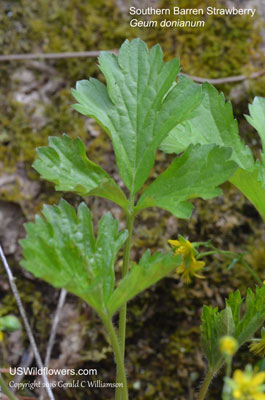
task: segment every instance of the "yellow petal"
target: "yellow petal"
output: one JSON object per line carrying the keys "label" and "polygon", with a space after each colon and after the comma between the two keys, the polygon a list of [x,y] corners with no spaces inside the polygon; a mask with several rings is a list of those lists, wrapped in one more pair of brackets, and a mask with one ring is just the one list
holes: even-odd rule
{"label": "yellow petal", "polygon": [[233,378],[236,383],[240,385],[241,384],[245,382],[244,373],[240,370],[236,370],[233,375]]}
{"label": "yellow petal", "polygon": [[182,246],[181,245],[181,243],[177,240],[168,240],[168,242],[171,246],[176,247]]}
{"label": "yellow petal", "polygon": [[233,392],[233,397],[236,399],[241,399],[241,391],[239,389],[235,389]]}
{"label": "yellow petal", "polygon": [[182,263],[182,264],[178,266],[176,270],[177,274],[181,274],[185,272],[186,268],[184,263]]}
{"label": "yellow petal", "polygon": [[257,393],[253,395],[252,396],[253,400],[265,400],[265,394],[263,393]]}
{"label": "yellow petal", "polygon": [[182,246],[178,247],[176,250],[175,248],[175,252],[176,256],[178,254],[188,255],[189,254],[189,250],[188,248],[184,246]]}
{"label": "yellow petal", "polygon": [[192,265],[194,269],[199,270],[203,269],[205,265],[205,262],[201,261],[198,261],[194,259],[193,261],[192,259]]}
{"label": "yellow petal", "polygon": [[250,385],[254,386],[258,386],[262,384],[265,380],[265,372],[261,372],[256,374],[255,374],[250,381]]}
{"label": "yellow petal", "polygon": [[193,273],[193,277],[194,276],[200,279],[206,279],[206,277],[198,274],[197,273]]}

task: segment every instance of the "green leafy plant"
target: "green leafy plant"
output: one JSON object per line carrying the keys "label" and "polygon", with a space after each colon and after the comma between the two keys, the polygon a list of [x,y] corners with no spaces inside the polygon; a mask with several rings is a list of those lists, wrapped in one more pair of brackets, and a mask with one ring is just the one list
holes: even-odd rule
{"label": "green leafy plant", "polygon": [[256,332],[262,325],[265,319],[265,285],[256,289],[256,294],[249,288],[245,303],[245,312],[241,313],[243,300],[239,291],[230,294],[226,302],[226,308],[220,312],[218,309],[207,306],[203,306],[202,316],[201,335],[202,347],[208,361],[209,369],[198,399],[203,399],[210,383],[212,378],[227,361],[225,355],[220,349],[220,342],[221,338],[227,335],[236,339],[238,345],[238,349],[252,338]]}
{"label": "green leafy plant", "polygon": [[[264,156],[265,134],[265,98],[255,97],[253,104],[249,106],[250,116],[246,116],[247,120],[257,131],[260,137],[262,145],[262,150],[260,154],[260,159],[255,161],[250,149],[239,136],[238,124],[233,115],[232,106],[230,102],[226,102],[223,94],[218,92],[212,85],[206,83],[201,86],[204,94],[203,100],[190,119],[185,121],[174,128],[160,146],[167,153],[178,153],[183,151],[191,144],[215,144],[228,147],[232,149],[232,154],[231,159],[237,163],[238,168],[229,180],[249,199],[259,212],[265,221],[265,183],[264,166],[265,160]],[[193,84],[196,87],[201,85]]]}
{"label": "green leafy plant", "polygon": [[[264,153],[265,139],[265,99],[257,96],[249,107],[249,113],[246,117],[247,121],[257,130],[261,141],[262,147],[259,157],[256,161],[250,149],[239,136],[238,124],[234,117],[231,103],[225,101],[224,95],[220,93],[209,83],[205,83],[201,87],[204,94],[204,98],[189,120],[185,121],[174,128],[160,146],[163,151],[170,153],[186,152],[191,145],[217,144],[232,149],[231,161],[237,162],[238,168],[229,180],[234,185],[249,199],[265,221],[265,177],[264,173],[265,161]],[[263,323],[265,318],[263,293],[264,289],[262,281],[255,272],[247,265],[242,256],[232,260],[231,267],[238,262],[242,262],[256,280],[261,288],[256,290],[256,295],[249,289],[246,300],[246,310],[243,317],[240,313],[242,299],[238,291],[230,295],[224,310],[220,312],[215,309],[204,306],[202,317],[202,342],[204,351],[207,357],[209,366],[208,373],[202,386],[199,396],[200,400],[204,399],[209,385],[213,377],[226,362],[230,371],[231,367],[231,359],[227,360],[219,350],[219,342],[222,336],[229,335],[237,339],[239,346],[250,340]],[[233,398],[228,383],[224,390],[224,400]],[[226,373],[227,383],[230,378],[230,372]],[[213,250],[204,254],[214,254]],[[199,86],[193,82],[193,86]]]}
{"label": "green leafy plant", "polygon": [[7,332],[12,332],[20,329],[21,327],[19,320],[15,316],[11,315],[5,315],[7,316],[0,317],[0,332],[6,331]]}
{"label": "green leafy plant", "polygon": [[[92,215],[84,201],[76,210],[64,200],[53,206],[44,206],[42,216],[37,216],[35,222],[26,224],[27,237],[21,241],[24,257],[22,264],[27,270],[56,287],[64,288],[86,301],[100,316],[109,335],[117,365],[117,383],[123,383],[116,391],[116,399],[128,400],[127,380],[124,364],[127,302],[180,266],[182,271],[186,268],[201,269],[202,262],[197,261],[198,253],[192,249],[192,244],[182,238],[184,242],[166,253],[160,252],[151,255],[148,249],[138,262],[130,262],[130,250],[135,216],[144,209],[150,207],[160,207],[172,213],[175,217],[188,219],[192,211],[191,199],[198,197],[208,199],[221,194],[219,185],[229,179],[233,182],[241,174],[257,174],[256,184],[262,194],[261,173],[262,163],[254,163],[251,153],[237,137],[237,124],[231,116],[231,107],[213,88],[194,84],[191,80],[179,74],[179,59],[164,63],[161,49],[158,45],[149,50],[143,41],[137,39],[124,42],[117,56],[103,51],[99,58],[99,67],[105,76],[106,84],[92,78],[78,82],[73,94],[78,103],[73,106],[78,112],[95,119],[106,132],[112,142],[120,175],[126,187],[125,191],[99,166],[88,159],[85,146],[80,139],[72,139],[66,135],[49,138],[49,146],[38,149],[38,157],[34,164],[41,177],[55,184],[56,190],[77,193],[82,196],[99,196],[112,201],[123,209],[126,219],[126,230],[120,232],[118,223],[108,211],[99,222],[96,237],[93,231]],[[247,298],[247,310],[244,317],[239,317],[239,310],[242,300],[238,292],[229,297],[225,311],[219,312],[206,306],[203,311],[202,340],[211,368],[215,371],[225,361],[216,350],[218,338],[224,334],[233,334],[243,342],[252,336],[265,318],[265,312],[260,300],[265,291],[261,288],[254,294],[250,291]],[[175,158],[170,166],[150,184],[146,184],[155,161],[156,151],[160,148],[169,152],[184,153]],[[117,283],[114,266],[122,248],[123,262],[121,278]],[[113,325],[112,316],[119,311],[119,333]],[[197,132],[197,126],[205,131],[205,141]],[[252,120],[256,121],[256,108],[252,108]],[[252,314],[257,311],[260,318],[256,321]],[[210,131],[217,139],[209,140]],[[255,126],[263,125],[259,119]],[[209,121],[205,129],[204,120]],[[189,136],[184,137],[188,128]],[[218,105],[209,106],[215,101]]]}
{"label": "green leafy plant", "polygon": [[[21,327],[20,323],[18,319],[18,318],[13,315],[6,315],[1,317],[0,318],[0,347],[1,347],[3,339],[4,339],[4,332],[8,333],[16,331],[20,329]],[[2,374],[0,374],[0,388],[3,393],[7,395],[9,399],[14,400],[16,400],[16,398],[10,391],[8,386],[2,376]]]}

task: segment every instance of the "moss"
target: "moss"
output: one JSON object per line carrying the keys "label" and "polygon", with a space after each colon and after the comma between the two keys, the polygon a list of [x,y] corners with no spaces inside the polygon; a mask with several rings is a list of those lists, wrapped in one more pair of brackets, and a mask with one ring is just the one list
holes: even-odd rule
{"label": "moss", "polygon": [[[25,62],[4,64],[0,64],[0,79],[2,90],[0,101],[1,106],[0,117],[0,160],[6,172],[15,172],[19,164],[25,167],[34,180],[39,178],[37,174],[32,173],[31,166],[36,156],[36,148],[47,144],[49,136],[60,135],[64,132],[74,137],[79,135],[90,148],[91,158],[104,163],[104,154],[110,150],[110,144],[105,135],[100,134],[92,140],[88,131],[87,119],[71,109],[71,105],[74,101],[71,95],[71,89],[79,79],[88,78],[92,75],[100,75],[95,58],[51,60],[47,62],[48,72],[44,70],[40,72]],[[123,19],[119,9],[114,0],[94,0],[85,3],[81,0],[65,0],[63,7],[60,1],[42,0],[34,3],[23,0],[11,2],[3,1],[3,11],[0,17],[0,32],[1,50],[3,54],[25,53],[32,52],[55,52],[109,49],[119,48],[124,40],[133,36],[137,31],[128,28],[127,22]],[[26,70],[32,71],[34,82],[30,82],[27,95],[33,91],[40,98],[24,104],[15,101],[14,94],[21,91],[21,83],[14,81],[13,73],[18,69],[22,72]],[[23,197],[19,192],[19,187],[15,186],[10,193],[5,192],[1,195],[7,200],[23,202]],[[54,81],[54,89],[50,89],[47,103],[39,94],[39,88],[47,83],[52,84]],[[42,123],[39,127],[34,121],[36,111],[41,114]],[[49,204],[49,194],[53,200],[53,195],[50,190],[44,197]],[[41,208],[36,198],[36,211]],[[52,74],[48,71],[52,65]],[[53,186],[46,185],[46,189]],[[22,90],[26,91],[25,84]]]}
{"label": "moss", "polygon": [[[238,17],[234,16],[188,15],[180,16],[174,15],[172,11],[168,19],[175,20],[179,18],[182,20],[205,20],[205,28],[175,28],[167,29],[159,27],[156,29],[151,29],[146,33],[146,37],[150,43],[160,43],[164,49],[165,53],[168,58],[179,56],[181,57],[181,64],[184,72],[194,75],[212,78],[217,78],[241,74],[254,58],[261,43],[261,37],[257,19],[246,15]],[[193,8],[203,8],[205,11],[210,2],[203,0],[194,0],[192,4]],[[158,7],[171,9],[177,4],[172,0],[161,0]],[[178,5],[182,8],[190,8],[190,2],[186,0],[182,0]],[[224,7],[224,3],[217,1],[214,7]],[[156,16],[154,19],[161,21],[166,16]]]}
{"label": "moss", "polygon": [[4,134],[0,143],[0,147],[1,161],[4,163],[6,171],[12,172],[18,162],[26,162],[30,159],[32,159],[32,152],[38,142],[37,136],[32,135],[32,130],[30,127],[30,118],[24,111],[24,107],[12,100],[11,96],[8,96],[7,102],[3,108],[0,118],[0,122],[2,130],[2,136]]}
{"label": "moss", "polygon": [[[126,37],[132,37],[135,33],[122,19],[122,15],[114,0],[93,0],[86,2],[79,0],[65,0],[63,4],[59,1],[48,0],[40,0],[36,2],[30,2],[24,0],[11,2],[3,1],[3,10],[0,21],[0,31],[2,38],[2,50],[4,54],[34,52],[55,52],[82,51],[119,48]],[[62,72],[66,79],[77,80],[97,69],[95,59],[82,59],[59,60],[55,62],[57,68]]]}
{"label": "moss", "polygon": [[[35,283],[26,280],[24,276],[20,276],[19,272],[16,272],[16,282],[21,298],[23,305],[27,311],[28,316],[30,316],[29,320],[34,322],[34,330],[43,342],[46,337],[46,332],[49,332],[50,322],[50,311],[46,301],[45,305],[43,302],[43,292],[40,290],[36,290]],[[8,293],[1,301],[1,310],[0,314],[3,315],[8,313],[16,315],[20,318],[15,299],[12,293]],[[24,331],[24,340],[27,341],[27,336]],[[34,296],[31,294],[34,293]],[[44,289],[42,286],[42,290]]]}

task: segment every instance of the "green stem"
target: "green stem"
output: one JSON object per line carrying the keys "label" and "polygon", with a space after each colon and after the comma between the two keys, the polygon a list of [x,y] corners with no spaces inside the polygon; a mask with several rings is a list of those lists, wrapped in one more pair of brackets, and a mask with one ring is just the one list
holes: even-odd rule
{"label": "green stem", "polygon": [[115,330],[111,320],[111,319],[107,317],[103,319],[103,321],[106,329],[109,335],[114,354],[117,366],[117,374],[119,377],[119,381],[117,382],[116,380],[116,383],[122,383],[122,387],[117,387],[116,392],[121,399],[122,397],[122,400],[128,400],[128,393],[127,380],[125,370],[123,357],[122,356],[118,338]]}
{"label": "green stem", "polygon": [[204,380],[199,392],[198,396],[198,400],[204,400],[208,390],[210,384],[215,373],[215,370],[211,369],[210,368]]}
{"label": "green stem", "polygon": [[13,400],[17,400],[17,397],[10,391],[8,386],[5,382],[1,375],[0,376],[0,398],[1,396],[1,391],[9,398],[7,399]]}
{"label": "green stem", "polygon": [[213,250],[201,253],[198,255],[197,259],[199,259],[209,255],[219,254],[224,255],[235,257],[237,257],[239,256],[235,253],[228,251],[216,249]]}
{"label": "green stem", "polygon": [[226,377],[230,378],[231,374],[232,366],[232,357],[229,357],[228,361],[227,359],[226,372]]}
{"label": "green stem", "polygon": [[[229,384],[227,382],[225,378],[224,382],[222,394],[222,400],[230,400],[231,398],[231,388]],[[233,357],[230,356],[226,357],[226,372],[225,376],[226,378],[230,378],[231,374],[232,366],[232,358]]]}
{"label": "green stem", "polygon": [[[128,237],[125,246],[123,260],[122,275],[123,279],[127,274],[129,269],[130,255],[131,244],[132,238],[134,218],[133,212],[134,202],[134,196],[130,193],[129,202],[130,202],[128,212],[126,216],[126,227],[128,231]],[[124,363],[125,347],[126,330],[127,302],[120,308],[119,321],[119,333],[120,347],[123,364]],[[117,389],[115,395],[115,400],[120,400],[120,391],[121,390]],[[119,370],[116,378],[116,382],[120,381]]]}
{"label": "green stem", "polygon": [[209,251],[201,253],[197,256],[197,259],[200,259],[204,257],[209,255],[213,255],[217,253],[216,251]]}
{"label": "green stem", "polygon": [[[128,238],[126,242],[124,253],[123,263],[122,274],[122,278],[126,276],[128,272],[129,267],[130,255],[131,243],[133,227],[133,222],[134,218],[130,216],[127,217],[127,222]],[[125,304],[121,307],[120,311],[119,328],[119,334],[121,351],[122,357],[124,357],[125,349],[126,326],[126,322],[127,304]]]}
{"label": "green stem", "polygon": [[263,285],[263,283],[259,277],[250,265],[243,259],[241,259],[240,262],[248,271],[256,281],[261,288]]}

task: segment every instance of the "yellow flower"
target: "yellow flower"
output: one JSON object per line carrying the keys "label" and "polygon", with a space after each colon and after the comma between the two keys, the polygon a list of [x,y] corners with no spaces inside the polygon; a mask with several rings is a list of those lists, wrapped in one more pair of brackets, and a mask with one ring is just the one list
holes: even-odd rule
{"label": "yellow flower", "polygon": [[181,275],[182,279],[183,279],[187,282],[185,283],[189,283],[191,282],[191,278],[192,276],[196,277],[200,279],[204,279],[204,277],[203,276],[198,274],[197,272],[203,269],[206,263],[202,261],[198,261],[192,256],[190,260],[187,262],[188,261],[184,259],[181,264],[181,265],[177,267],[176,272]]}
{"label": "yellow flower", "polygon": [[233,356],[237,350],[238,346],[236,339],[230,336],[225,336],[220,339],[220,351],[224,354],[229,356]]}
{"label": "yellow flower", "polygon": [[174,255],[182,255],[182,260],[181,264],[177,267],[176,272],[181,275],[181,278],[185,280],[186,283],[190,283],[192,275],[193,276],[201,279],[205,278],[197,273],[197,272],[203,269],[205,262],[196,260],[196,256],[197,252],[196,251],[189,240],[187,240],[180,235],[179,235],[177,240],[168,240],[169,244],[173,247]]}
{"label": "yellow flower", "polygon": [[254,353],[254,354],[260,356],[262,359],[265,355],[265,328],[262,328],[261,333],[261,338],[259,339],[253,339],[251,344],[249,346],[249,350]]}
{"label": "yellow flower", "polygon": [[0,331],[0,342],[2,342],[4,337],[3,333],[4,332]]}
{"label": "yellow flower", "polygon": [[254,373],[251,366],[247,366],[245,370],[246,371],[236,370],[233,375],[233,379],[228,379],[229,384],[232,388],[233,398],[236,400],[265,400],[265,393],[264,395],[265,385],[263,384],[265,381],[265,372]]}
{"label": "yellow flower", "polygon": [[173,248],[175,256],[176,255],[185,255],[183,256],[194,255],[195,253],[195,251],[190,241],[185,239],[181,236],[180,235],[178,236],[179,240],[168,240],[168,242]]}

